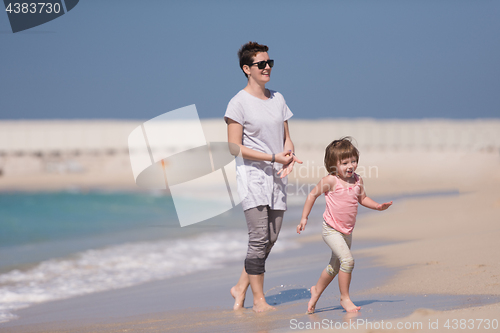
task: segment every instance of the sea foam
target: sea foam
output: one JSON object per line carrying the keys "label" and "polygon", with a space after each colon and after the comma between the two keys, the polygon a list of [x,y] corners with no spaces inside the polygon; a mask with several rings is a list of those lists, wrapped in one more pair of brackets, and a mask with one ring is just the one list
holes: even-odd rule
{"label": "sea foam", "polygon": [[[151,281],[158,280],[214,268],[221,268],[232,262],[244,260],[248,238],[244,230],[203,234],[190,238],[145,242],[129,243],[81,252],[66,258],[52,259],[42,262],[29,270],[13,270],[0,276],[0,323],[16,318],[15,311],[38,303],[69,298],[81,295],[132,286]],[[273,252],[279,252],[299,245],[288,239],[293,233],[283,230]]]}

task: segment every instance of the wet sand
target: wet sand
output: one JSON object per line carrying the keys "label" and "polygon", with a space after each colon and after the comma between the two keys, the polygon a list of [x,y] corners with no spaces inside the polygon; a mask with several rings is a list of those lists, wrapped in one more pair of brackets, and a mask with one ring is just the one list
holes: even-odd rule
{"label": "wet sand", "polygon": [[415,294],[369,291],[396,277],[400,270],[376,265],[374,258],[363,253],[393,244],[359,240],[353,247],[357,265],[351,289],[353,299],[363,310],[356,316],[349,315],[340,307],[337,283],[335,279],[318,302],[314,316],[305,314],[310,295],[309,288],[315,281],[329,259],[328,249],[314,234],[301,240],[301,246],[288,252],[274,255],[268,261],[265,286],[267,301],[276,307],[276,311],[258,314],[251,311],[252,297],[248,292],[245,311],[231,311],[232,299],[227,289],[238,276],[241,269],[239,263],[223,269],[216,269],[192,275],[154,282],[135,287],[95,294],[37,305],[17,312],[19,319],[1,325],[2,332],[142,332],[249,332],[268,331],[279,332],[291,330],[295,327],[317,322],[340,322],[352,320],[361,320],[373,322],[408,316],[421,308],[433,309],[429,313],[500,302],[500,296],[483,295]]}

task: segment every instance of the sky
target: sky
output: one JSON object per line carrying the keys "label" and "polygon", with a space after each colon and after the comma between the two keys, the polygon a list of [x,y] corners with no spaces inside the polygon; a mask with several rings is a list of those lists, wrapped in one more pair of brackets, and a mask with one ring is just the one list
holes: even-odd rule
{"label": "sky", "polygon": [[82,0],[70,12],[52,21],[22,32],[12,33],[6,11],[0,14],[0,119],[150,119],[166,112],[192,104],[196,105],[200,118],[222,118],[229,100],[246,85],[246,78],[239,67],[237,52],[240,46],[249,41],[256,41],[269,46],[269,56],[276,61],[267,88],[282,92],[296,119],[353,118],[397,119],[446,118],[460,119],[500,118],[500,0],[427,0],[269,1],[209,0],[202,1],[130,0]]}

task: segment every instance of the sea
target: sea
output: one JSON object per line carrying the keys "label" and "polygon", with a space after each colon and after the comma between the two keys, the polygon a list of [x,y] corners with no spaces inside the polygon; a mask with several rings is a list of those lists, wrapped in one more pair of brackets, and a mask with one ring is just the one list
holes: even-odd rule
{"label": "sea", "polygon": [[[246,253],[248,238],[245,221],[241,206],[197,224],[181,227],[171,197],[163,192],[102,192],[63,191],[28,193],[20,192],[0,193],[0,323],[17,318],[15,311],[36,304],[115,289],[129,287],[156,280],[160,280],[243,262]],[[299,246],[292,238],[293,230],[283,228],[279,240],[272,251],[277,252]],[[288,207],[297,212],[302,208],[298,203]]]}
{"label": "sea", "polygon": [[[172,198],[167,192],[121,192],[69,190],[57,192],[0,192],[0,323],[18,318],[15,311],[45,302],[70,298],[115,289],[130,287],[145,283],[243,263],[246,254],[248,238],[245,218],[240,204],[223,214],[192,225],[181,227]],[[278,241],[273,248],[274,253],[301,247],[294,227],[300,219],[305,196],[288,194],[288,207]],[[418,197],[460,195],[458,190],[440,192],[405,194],[397,196],[374,198],[380,202]],[[310,215],[310,220],[320,220],[324,209],[324,197],[319,197]],[[320,223],[308,225],[309,234],[320,233]],[[358,215],[368,213],[369,209],[359,206]]]}

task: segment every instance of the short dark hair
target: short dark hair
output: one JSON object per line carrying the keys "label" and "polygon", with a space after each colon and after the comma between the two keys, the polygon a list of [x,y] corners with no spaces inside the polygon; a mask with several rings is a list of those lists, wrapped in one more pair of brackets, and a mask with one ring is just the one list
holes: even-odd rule
{"label": "short dark hair", "polygon": [[241,46],[241,47],[238,52],[238,55],[240,67],[248,79],[248,75],[243,71],[243,66],[246,65],[251,65],[253,62],[254,57],[259,53],[264,52],[268,52],[269,49],[268,46],[259,44],[256,42],[251,42],[251,41]]}
{"label": "short dark hair", "polygon": [[325,155],[324,162],[327,172],[331,174],[337,175],[337,166],[338,162],[344,159],[354,157],[359,161],[359,152],[357,148],[353,145],[351,137],[347,136],[342,138],[338,140],[335,140],[328,145],[325,150]]}

